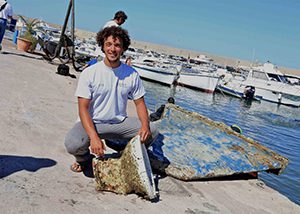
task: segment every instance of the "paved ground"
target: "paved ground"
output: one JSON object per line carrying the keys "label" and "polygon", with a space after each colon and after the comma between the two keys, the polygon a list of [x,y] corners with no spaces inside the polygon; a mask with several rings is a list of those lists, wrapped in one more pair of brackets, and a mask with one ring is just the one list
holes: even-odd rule
{"label": "paved ground", "polygon": [[[159,201],[151,203],[133,194],[127,196],[117,195],[113,193],[95,191],[93,179],[72,172],[68,169],[73,159],[65,150],[63,143],[66,132],[71,128],[77,117],[77,104],[74,95],[77,79],[56,75],[56,66],[45,62],[40,55],[33,55],[17,51],[9,41],[4,41],[4,54],[0,54],[0,174],[0,213],[123,213],[184,213],[188,214],[205,213],[300,213],[300,207],[267,186],[259,180],[238,180],[214,181],[184,182],[168,177],[158,179],[158,185],[160,196]],[[70,71],[77,76],[76,71]],[[133,111],[132,105],[129,110]]]}

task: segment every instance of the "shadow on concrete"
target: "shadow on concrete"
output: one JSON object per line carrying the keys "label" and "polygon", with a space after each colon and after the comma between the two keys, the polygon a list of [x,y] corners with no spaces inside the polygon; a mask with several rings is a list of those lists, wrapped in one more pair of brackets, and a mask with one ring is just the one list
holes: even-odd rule
{"label": "shadow on concrete", "polygon": [[14,55],[16,56],[29,58],[39,60],[43,60],[43,56],[40,54],[34,54],[40,56],[38,57],[32,56],[25,54],[19,54],[21,53],[8,52],[4,51],[0,54],[7,55]]}
{"label": "shadow on concrete", "polygon": [[250,173],[244,173],[232,175],[217,177],[208,178],[198,179],[192,180],[195,181],[226,181],[243,180],[248,180],[257,179],[258,177],[258,173],[256,172],[252,172]]}
{"label": "shadow on concrete", "polygon": [[42,168],[55,166],[57,162],[51,159],[45,158],[38,158],[27,156],[22,156],[4,155],[0,155],[0,178],[3,178],[12,174],[16,172],[24,170],[32,172],[34,172]]}

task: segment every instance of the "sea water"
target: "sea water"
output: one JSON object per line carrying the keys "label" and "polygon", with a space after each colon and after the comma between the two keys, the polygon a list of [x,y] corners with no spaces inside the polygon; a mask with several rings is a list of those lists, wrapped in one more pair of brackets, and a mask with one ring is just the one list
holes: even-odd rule
{"label": "sea water", "polygon": [[[280,176],[263,172],[259,174],[259,179],[263,180],[266,184],[286,196],[292,201],[300,205],[300,114],[300,108],[296,108],[270,103],[263,101],[259,102],[255,101],[249,103],[237,98],[226,96],[220,93],[209,94],[194,90],[189,89],[182,87],[177,87],[176,92],[174,96],[176,104],[185,109],[199,113],[213,120],[222,122],[228,125],[237,124],[242,130],[244,135],[250,137],[281,155],[289,159],[289,163],[287,167]],[[165,104],[171,93],[170,88],[156,83],[142,81],[146,90],[146,94],[145,99],[148,107],[151,111],[155,111],[161,104]]]}

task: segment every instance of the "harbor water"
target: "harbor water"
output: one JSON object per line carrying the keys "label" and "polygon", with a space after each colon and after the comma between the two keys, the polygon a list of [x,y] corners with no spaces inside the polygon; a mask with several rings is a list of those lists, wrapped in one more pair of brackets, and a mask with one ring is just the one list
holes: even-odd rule
{"label": "harbor water", "polygon": [[[224,95],[220,93],[209,94],[181,87],[177,87],[174,97],[177,105],[188,110],[197,112],[213,120],[222,122],[228,125],[237,124],[242,130],[244,135],[253,139],[283,156],[289,159],[289,163],[284,172],[280,175],[269,174],[264,172],[259,174],[259,178],[271,187],[287,197],[292,201],[300,205],[300,124],[300,108],[296,108],[265,102],[266,101],[248,103],[240,99]],[[167,101],[170,96],[171,92],[170,88],[156,83],[149,82],[144,80],[143,83],[147,93],[145,99],[148,107],[150,111],[154,111]]]}

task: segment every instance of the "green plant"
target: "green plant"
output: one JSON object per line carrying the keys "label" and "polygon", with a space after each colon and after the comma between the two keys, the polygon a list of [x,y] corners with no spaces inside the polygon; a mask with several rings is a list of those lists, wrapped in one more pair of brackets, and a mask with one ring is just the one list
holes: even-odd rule
{"label": "green plant", "polygon": [[31,42],[30,51],[34,51],[38,42],[36,38],[34,37],[35,33],[35,29],[39,23],[40,21],[36,19],[31,19],[33,20],[26,19],[22,16],[19,16],[22,20],[24,23],[26,27],[26,31],[20,35],[20,37],[29,40]]}

